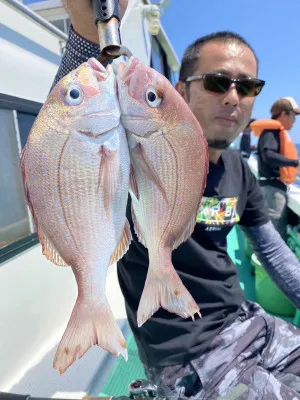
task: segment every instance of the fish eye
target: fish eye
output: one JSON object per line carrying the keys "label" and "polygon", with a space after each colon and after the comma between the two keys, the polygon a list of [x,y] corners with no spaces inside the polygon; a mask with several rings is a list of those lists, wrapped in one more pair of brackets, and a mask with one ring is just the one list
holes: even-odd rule
{"label": "fish eye", "polygon": [[82,102],[84,97],[83,92],[81,88],[75,85],[72,85],[67,89],[65,97],[66,97],[67,102],[71,105],[78,105]]}
{"label": "fish eye", "polygon": [[149,106],[153,108],[154,108],[158,107],[161,104],[162,98],[157,92],[155,88],[151,87],[147,89],[146,94],[146,101]]}

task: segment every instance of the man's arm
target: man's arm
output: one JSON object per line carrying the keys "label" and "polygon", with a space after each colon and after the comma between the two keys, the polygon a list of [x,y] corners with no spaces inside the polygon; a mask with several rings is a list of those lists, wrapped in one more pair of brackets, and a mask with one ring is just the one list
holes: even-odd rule
{"label": "man's arm", "polygon": [[251,171],[247,163],[243,161],[245,173],[245,190],[247,190],[247,202],[239,223],[242,230],[251,244],[256,255],[271,277],[278,286],[295,305],[300,308],[300,264],[296,257],[284,242],[279,234],[274,227],[268,216],[268,212],[265,206],[264,200],[257,180]]}
{"label": "man's arm", "polygon": [[274,168],[287,167],[291,166],[296,168],[299,164],[299,160],[288,159],[290,158],[285,157],[278,152],[278,140],[276,140],[275,135],[273,131],[267,131],[269,132],[264,132],[261,138],[260,143],[260,149],[263,161],[267,164]]}
{"label": "man's arm", "polygon": [[270,276],[287,297],[294,303],[297,308],[300,308],[300,263],[294,254],[284,242],[270,221],[262,225],[250,227],[241,227],[241,228],[252,247],[259,260]]}
{"label": "man's arm", "polygon": [[290,167],[288,166],[295,167],[295,168],[299,166],[299,161],[297,160],[290,159],[281,155],[272,150],[268,149],[264,151],[264,158],[263,156],[264,161],[273,167]]}
{"label": "man's arm", "polygon": [[[97,58],[100,52],[98,32],[94,20],[93,9],[92,11],[91,0],[63,0],[63,4],[69,15],[71,20],[71,25],[69,33],[69,37],[66,45],[66,49],[61,62],[60,66],[53,83],[51,90],[59,80],[90,58],[93,57]],[[118,0],[120,18],[122,19],[127,7],[128,0]]]}
{"label": "man's arm", "polygon": [[65,52],[62,58],[61,64],[55,77],[52,89],[58,81],[70,72],[78,67],[78,66],[92,57],[98,57],[100,52],[99,45],[91,42],[77,34],[76,33],[71,25],[70,29],[68,41],[67,42]]}

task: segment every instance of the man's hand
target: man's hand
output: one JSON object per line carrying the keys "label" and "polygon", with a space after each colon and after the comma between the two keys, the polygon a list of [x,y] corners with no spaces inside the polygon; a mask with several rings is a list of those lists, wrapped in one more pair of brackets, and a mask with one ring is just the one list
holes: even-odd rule
{"label": "man's hand", "polygon": [[[70,17],[73,28],[77,34],[90,41],[98,44],[99,42],[98,32],[94,21],[93,8],[92,10],[91,0],[63,0],[64,5]],[[128,4],[128,0],[119,0],[119,4],[120,18],[122,18],[124,14]]]}

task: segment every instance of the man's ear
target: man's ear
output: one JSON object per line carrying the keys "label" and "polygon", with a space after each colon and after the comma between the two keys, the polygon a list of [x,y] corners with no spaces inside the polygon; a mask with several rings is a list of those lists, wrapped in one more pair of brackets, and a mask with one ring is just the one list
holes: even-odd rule
{"label": "man's ear", "polygon": [[186,101],[187,101],[186,90],[186,84],[184,82],[180,81],[178,81],[175,86],[175,88],[184,99]]}

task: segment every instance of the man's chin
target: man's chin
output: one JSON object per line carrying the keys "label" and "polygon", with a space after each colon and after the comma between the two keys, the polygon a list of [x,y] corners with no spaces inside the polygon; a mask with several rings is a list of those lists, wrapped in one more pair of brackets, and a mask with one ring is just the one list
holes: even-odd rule
{"label": "man's chin", "polygon": [[227,140],[222,139],[207,139],[208,147],[212,149],[219,150],[224,150],[228,148],[232,142]]}

